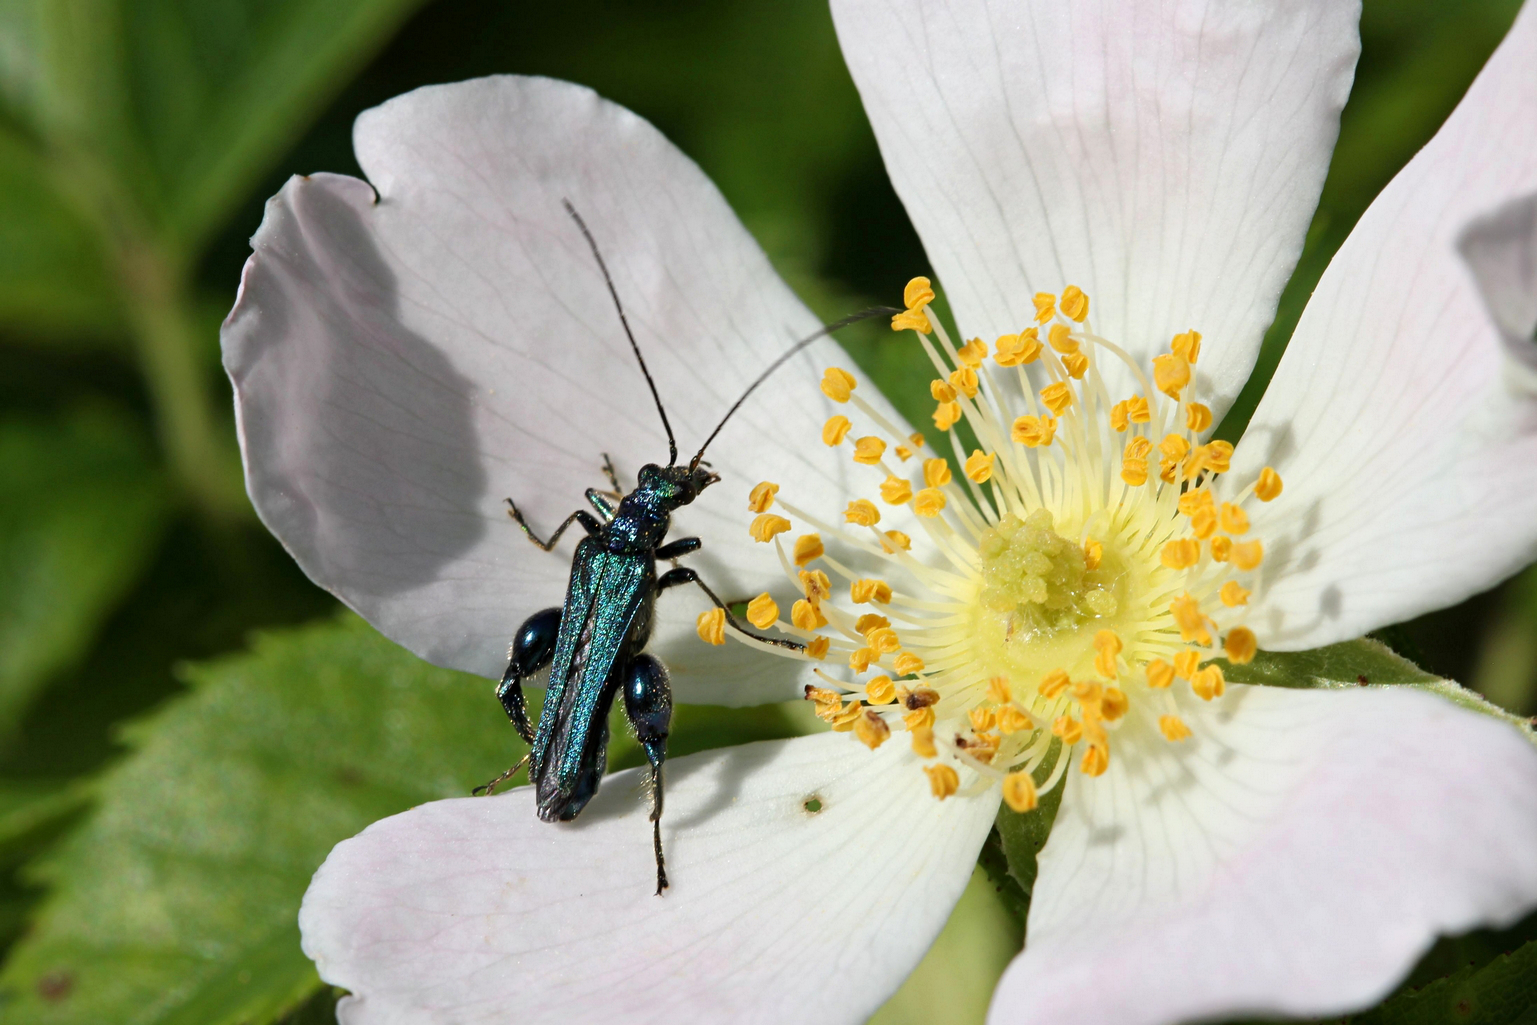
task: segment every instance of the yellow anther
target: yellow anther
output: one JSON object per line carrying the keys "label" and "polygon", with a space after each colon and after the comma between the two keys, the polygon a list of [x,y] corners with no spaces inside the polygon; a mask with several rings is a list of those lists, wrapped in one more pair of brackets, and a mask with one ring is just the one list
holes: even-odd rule
{"label": "yellow anther", "polygon": [[1222,530],[1230,534],[1242,534],[1248,531],[1250,524],[1249,518],[1242,508],[1230,503],[1222,503],[1220,510],[1220,521]]}
{"label": "yellow anther", "polygon": [[1187,648],[1173,656],[1173,671],[1181,679],[1192,679],[1199,668],[1202,653],[1198,649]]}
{"label": "yellow anther", "polygon": [[933,379],[930,384],[931,397],[937,402],[950,402],[956,399],[956,389],[944,379]]}
{"label": "yellow anther", "polygon": [[1200,403],[1192,403],[1187,406],[1186,413],[1186,427],[1193,432],[1198,433],[1206,431],[1212,424],[1212,414],[1209,407]]}
{"label": "yellow anther", "polygon": [[991,454],[986,454],[979,450],[974,450],[964,463],[964,472],[968,479],[976,483],[983,483],[990,479],[993,473],[995,456]]}
{"label": "yellow anther", "polygon": [[1096,654],[1094,661],[1095,671],[1102,676],[1114,680],[1118,675],[1117,657],[1123,649],[1123,643],[1117,634],[1110,630],[1101,630],[1096,633],[1093,643]]}
{"label": "yellow anther", "polygon": [[894,331],[913,330],[923,334],[928,334],[932,332],[932,325],[927,316],[926,311],[920,310],[905,310],[892,317],[891,326]]}
{"label": "yellow anther", "polygon": [[826,552],[819,534],[812,533],[800,536],[795,541],[793,553],[793,560],[797,566],[801,567],[820,557]]}
{"label": "yellow anther", "polygon": [[1204,508],[1211,509],[1215,507],[1215,500],[1209,488],[1202,487],[1188,490],[1180,495],[1177,506],[1179,512],[1184,515],[1193,517],[1196,512]]}
{"label": "yellow anther", "polygon": [[1118,687],[1111,686],[1105,688],[1100,703],[1100,713],[1106,721],[1113,722],[1125,715],[1129,707],[1129,697]]}
{"label": "yellow anther", "polygon": [[1092,777],[1101,776],[1108,768],[1109,756],[1108,746],[1099,744],[1091,744],[1085,751],[1079,767],[1081,772]]}
{"label": "yellow anther", "polygon": [[955,769],[944,763],[924,767],[924,771],[928,777],[933,796],[942,801],[957,792],[959,785],[959,778]]}
{"label": "yellow anther", "polygon": [[1020,813],[1028,812],[1038,807],[1039,800],[1036,787],[1030,773],[1021,771],[1007,774],[1002,782],[1002,796],[1005,803],[1014,811]]}
{"label": "yellow anther", "polygon": [[1000,366],[1009,367],[1028,364],[1038,359],[1042,349],[1037,328],[1031,327],[1017,335],[1004,335],[997,339],[995,360]]}
{"label": "yellow anther", "polygon": [[1052,733],[1063,741],[1064,745],[1070,746],[1077,743],[1082,737],[1082,725],[1070,716],[1064,715],[1059,717],[1054,721],[1051,729]]}
{"label": "yellow anther", "polygon": [[924,446],[925,442],[924,434],[915,432],[909,436],[909,440],[915,448],[920,449]]}
{"label": "yellow anther", "polygon": [[830,638],[823,636],[819,636],[808,643],[805,650],[806,656],[818,660],[824,660],[830,648]]}
{"label": "yellow anther", "polygon": [[798,575],[806,599],[814,605],[818,605],[831,596],[831,582],[826,573],[820,570],[801,570]]}
{"label": "yellow anther", "polygon": [[827,625],[827,619],[821,614],[820,609],[809,601],[804,599],[799,599],[792,605],[791,622],[796,628],[807,631],[813,631]]}
{"label": "yellow anther", "polygon": [[850,586],[851,600],[856,604],[874,603],[883,604],[889,604],[892,598],[892,590],[889,584],[884,581],[873,578],[862,578],[852,582]]}
{"label": "yellow anther", "polygon": [[1233,543],[1231,551],[1231,560],[1233,565],[1242,571],[1251,571],[1255,569],[1261,564],[1263,557],[1263,546],[1260,540],[1247,541],[1249,542]]}
{"label": "yellow anther", "polygon": [[932,416],[935,427],[942,432],[947,431],[961,419],[962,413],[959,403],[954,401],[941,403],[937,406]]}
{"label": "yellow anther", "polygon": [[1011,704],[1002,706],[997,710],[997,722],[999,731],[1005,735],[1011,735],[1034,727],[1034,720],[1027,714],[1016,706]]}
{"label": "yellow anther", "polygon": [[988,354],[987,345],[981,338],[974,338],[957,350],[956,358],[960,365],[974,369],[980,367]]}
{"label": "yellow anther", "polygon": [[1235,581],[1230,580],[1223,584],[1219,592],[1219,598],[1226,607],[1235,607],[1248,604],[1250,591],[1242,587]]}
{"label": "yellow anther", "polygon": [[710,644],[718,646],[724,644],[724,634],[726,621],[725,610],[717,607],[699,614],[696,621],[696,629],[700,638]]}
{"label": "yellow anther", "polygon": [[1148,475],[1148,467],[1146,459],[1135,458],[1123,460],[1120,476],[1125,483],[1132,486],[1141,486],[1146,482]]}
{"label": "yellow anther", "polygon": [[1160,453],[1167,458],[1175,460],[1183,458],[1190,450],[1190,445],[1182,435],[1171,433],[1165,436],[1158,446]]}
{"label": "yellow anther", "polygon": [[1148,686],[1157,689],[1167,688],[1172,684],[1175,673],[1174,667],[1161,659],[1154,659],[1146,665],[1145,670]]}
{"label": "yellow anther", "polygon": [[868,747],[873,750],[877,748],[890,737],[890,729],[883,717],[873,711],[866,709],[854,722],[853,730],[857,738]]}
{"label": "yellow anther", "polygon": [[932,708],[927,707],[909,712],[903,715],[903,723],[909,731],[931,730],[935,720],[935,714]]}
{"label": "yellow anther", "polygon": [[1044,323],[1055,315],[1056,296],[1051,293],[1039,292],[1033,298],[1037,324]]}
{"label": "yellow anther", "polygon": [[907,283],[904,289],[903,298],[904,306],[910,310],[919,309],[930,304],[934,301],[935,295],[929,279],[923,276],[916,276]]}
{"label": "yellow anther", "polygon": [[835,732],[850,732],[854,730],[857,724],[864,714],[864,707],[859,701],[851,701],[833,718],[832,727]]}
{"label": "yellow anther", "polygon": [[1013,423],[1011,429],[1011,439],[1017,443],[1034,448],[1051,444],[1057,425],[1057,420],[1053,417],[1039,417],[1031,415],[1025,415],[1017,418]]}
{"label": "yellow anther", "polygon": [[913,451],[908,447],[903,445],[899,445],[895,447],[894,451],[898,458],[904,462],[913,456]]}
{"label": "yellow anther", "polygon": [[1255,495],[1263,502],[1270,502],[1281,494],[1283,487],[1282,479],[1273,468],[1265,467],[1261,472],[1255,487]]}
{"label": "yellow anther", "polygon": [[1079,342],[1071,338],[1071,331],[1065,324],[1055,324],[1048,331],[1048,343],[1053,350],[1064,355],[1079,352],[1081,347]]}
{"label": "yellow anther", "polygon": [[1088,317],[1089,299],[1077,286],[1069,285],[1063,291],[1059,304],[1062,314],[1070,320],[1081,323]]}
{"label": "yellow anther", "polygon": [[919,657],[908,652],[902,652],[894,659],[894,669],[899,676],[906,676],[921,672],[925,667],[924,661]]}
{"label": "yellow anther", "polygon": [[871,663],[875,658],[875,652],[866,646],[853,651],[850,655],[849,662],[851,670],[857,674],[861,674],[868,670]]}
{"label": "yellow anther", "polygon": [[916,515],[926,518],[938,517],[948,503],[943,492],[936,488],[931,487],[922,489],[915,495],[913,503],[913,510]]}
{"label": "yellow anther", "polygon": [[775,483],[764,481],[755,486],[750,493],[748,506],[751,511],[757,513],[766,512],[772,505],[780,486]]}
{"label": "yellow anther", "polygon": [[1086,720],[1091,714],[1098,715],[1098,706],[1103,694],[1103,685],[1095,680],[1075,682],[1071,687],[1071,693],[1086,710],[1085,714]]}
{"label": "yellow anther", "polygon": [[1061,358],[1064,367],[1072,378],[1077,379],[1083,378],[1090,364],[1089,358],[1084,354],[1080,352],[1066,355]]}
{"label": "yellow anther", "polygon": [[933,738],[933,731],[931,726],[919,726],[915,728],[909,726],[913,753],[923,758],[931,758],[936,757],[937,753]]}
{"label": "yellow anther", "polygon": [[1195,673],[1191,680],[1192,691],[1204,700],[1209,701],[1222,695],[1225,690],[1225,680],[1224,675],[1220,667],[1214,664],[1209,664]]}
{"label": "yellow anther", "polygon": [[1191,736],[1191,732],[1187,725],[1178,717],[1173,715],[1164,715],[1159,718],[1158,723],[1160,731],[1168,742],[1179,742]]}
{"label": "yellow anther", "polygon": [[1115,432],[1125,432],[1129,426],[1129,415],[1127,402],[1123,400],[1113,405],[1110,411],[1110,423]]}
{"label": "yellow anther", "polygon": [[750,601],[746,610],[746,617],[752,624],[760,629],[766,629],[778,621],[779,610],[777,604],[766,591]]}
{"label": "yellow anther", "polygon": [[1070,677],[1064,670],[1058,669],[1047,674],[1037,685],[1037,689],[1041,696],[1050,699],[1054,699],[1063,693],[1070,684]]}
{"label": "yellow anther", "polygon": [[1218,523],[1218,516],[1215,510],[1209,507],[1204,507],[1197,510],[1191,518],[1192,531],[1196,538],[1203,540],[1210,538],[1216,531]]}
{"label": "yellow anther", "polygon": [[1210,542],[1212,558],[1216,562],[1227,562],[1230,558],[1233,542],[1231,538],[1221,535],[1212,538]]}
{"label": "yellow anther", "polygon": [[1160,391],[1174,399],[1178,399],[1183,389],[1189,383],[1191,374],[1189,363],[1182,357],[1177,354],[1162,354],[1153,359],[1155,385]]}
{"label": "yellow anther", "polygon": [[850,431],[852,426],[851,422],[846,416],[836,415],[827,420],[822,429],[822,440],[828,447],[834,447],[840,444]]}
{"label": "yellow anther", "polygon": [[1056,382],[1041,390],[1040,397],[1045,404],[1054,414],[1060,415],[1073,404],[1073,393],[1070,387],[1064,382]]}
{"label": "yellow anther", "polygon": [[873,630],[890,626],[890,621],[886,617],[873,613],[868,613],[859,617],[855,625],[856,632],[862,635],[867,635]]}
{"label": "yellow anther", "polygon": [[876,436],[865,436],[856,440],[854,447],[854,462],[866,465],[875,465],[881,460],[887,446],[884,440]]}
{"label": "yellow anther", "polygon": [[1200,353],[1202,335],[1198,331],[1191,330],[1173,337],[1171,344],[1171,351],[1191,364],[1196,364]]}
{"label": "yellow anther", "polygon": [[976,706],[968,711],[968,718],[974,732],[979,733],[993,729],[996,724],[996,710],[986,706]]}
{"label": "yellow anther", "polygon": [[895,700],[896,687],[890,677],[885,675],[878,675],[869,680],[864,688],[868,700],[871,704],[880,705],[889,704]]}
{"label": "yellow anther", "polygon": [[1008,676],[998,675],[989,679],[986,690],[986,695],[989,700],[998,705],[1008,704],[1012,699],[1012,695]]}
{"label": "yellow anther", "polygon": [[866,636],[867,644],[880,655],[890,654],[900,649],[901,643],[897,633],[889,627],[883,627],[872,631]]}
{"label": "yellow anther", "polygon": [[836,402],[843,403],[848,401],[852,391],[857,385],[856,379],[848,371],[835,367],[830,367],[825,370],[820,387],[824,395]]}
{"label": "yellow anther", "polygon": [[1085,564],[1085,569],[1091,571],[1098,568],[1103,558],[1103,543],[1092,539],[1086,539],[1083,545]]}
{"label": "yellow anther", "polygon": [[940,487],[951,482],[952,477],[950,468],[947,461],[942,458],[932,458],[924,461],[923,466],[923,474],[926,484],[930,487]]}
{"label": "yellow anther", "polygon": [[963,367],[952,372],[949,376],[949,382],[952,387],[969,398],[974,398],[977,394],[979,387],[979,380],[976,370],[969,367]]}
{"label": "yellow anther", "polygon": [[1211,640],[1206,617],[1202,614],[1199,602],[1187,593],[1171,601],[1170,610],[1184,642],[1194,641],[1202,645],[1209,645]]}
{"label": "yellow anther", "polygon": [[771,540],[776,535],[789,531],[792,527],[791,521],[781,516],[770,513],[762,513],[755,517],[749,528],[750,535],[758,542],[765,543]]}
{"label": "yellow anther", "polygon": [[882,536],[881,544],[884,551],[891,553],[898,551],[908,551],[911,547],[911,538],[906,534],[897,530],[887,530]]}
{"label": "yellow anther", "polygon": [[850,502],[845,512],[845,521],[851,523],[862,526],[872,526],[878,523],[880,519],[880,513],[877,507],[867,499],[857,499]]}
{"label": "yellow anther", "polygon": [[1160,563],[1171,570],[1183,570],[1195,565],[1200,559],[1201,549],[1199,541],[1189,538],[1172,540],[1165,544],[1160,552]]}
{"label": "yellow anther", "polygon": [[1232,444],[1226,441],[1214,440],[1201,447],[1201,465],[1215,473],[1225,473],[1229,471],[1231,458],[1234,450]]}
{"label": "yellow anther", "polygon": [[842,702],[842,697],[837,691],[808,684],[805,688],[804,693],[805,699],[811,701],[819,706],[826,706],[835,709],[841,708]]}
{"label": "yellow anther", "polygon": [[1134,396],[1127,401],[1128,416],[1132,424],[1148,423],[1151,419],[1150,407],[1146,398],[1139,396]]}
{"label": "yellow anther", "polygon": [[1257,651],[1257,639],[1253,632],[1246,627],[1239,626],[1230,630],[1224,641],[1224,650],[1230,662],[1234,664],[1246,664],[1252,661]]}
{"label": "yellow anther", "polygon": [[1177,460],[1165,459],[1160,459],[1160,479],[1167,483],[1172,483],[1175,481],[1179,464]]}

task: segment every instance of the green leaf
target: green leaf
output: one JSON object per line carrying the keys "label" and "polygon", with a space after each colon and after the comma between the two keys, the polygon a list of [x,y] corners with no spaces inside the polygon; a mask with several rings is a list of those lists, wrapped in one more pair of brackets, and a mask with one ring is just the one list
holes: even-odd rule
{"label": "green leaf", "polygon": [[[1018,813],[1002,803],[994,826],[979,856],[979,863],[994,885],[1004,905],[1023,927],[1027,919],[1029,904],[1038,872],[1038,855],[1045,845],[1056,817],[1067,781],[1064,777],[1048,792],[1041,794],[1038,806],[1029,812]],[[1045,783],[1062,754],[1060,742],[1053,740],[1051,751],[1032,776],[1038,787]]]}
{"label": "green leaf", "polygon": [[50,677],[86,653],[99,626],[144,567],[165,524],[168,506],[166,487],[153,462],[148,443],[129,419],[100,410],[80,411],[59,422],[13,420],[0,423],[0,739],[11,729],[33,695]]}
{"label": "green leaf", "polygon": [[1218,659],[1227,681],[1293,688],[1327,688],[1409,686],[1432,693],[1459,706],[1507,722],[1520,730],[1537,745],[1537,734],[1532,721],[1505,711],[1473,691],[1424,671],[1377,640],[1364,638],[1301,652],[1258,652],[1251,663],[1236,665]]}
{"label": "green leaf", "polygon": [[1468,967],[1417,990],[1401,991],[1376,1009],[1342,1020],[1352,1025],[1442,1025],[1447,1022],[1468,1025],[1532,1025],[1537,1022],[1537,941],[1530,941],[1510,954],[1502,954],[1482,968]]}

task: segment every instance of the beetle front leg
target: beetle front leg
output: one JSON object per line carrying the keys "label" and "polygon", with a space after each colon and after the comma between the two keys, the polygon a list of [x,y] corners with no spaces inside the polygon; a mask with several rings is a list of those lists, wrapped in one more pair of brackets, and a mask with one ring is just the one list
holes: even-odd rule
{"label": "beetle front leg", "polygon": [[531,542],[545,551],[551,551],[567,528],[574,522],[579,522],[589,535],[596,535],[602,532],[602,525],[590,513],[579,510],[574,512],[561,523],[547,541],[540,540],[527,523],[511,497],[505,499],[509,510],[509,514],[525,533]]}
{"label": "beetle front leg", "polygon": [[660,830],[660,821],[663,810],[663,790],[662,767],[666,757],[666,745],[670,729],[672,701],[667,671],[662,663],[653,656],[641,654],[626,668],[622,684],[626,716],[633,727],[650,763],[652,804],[650,819],[653,825],[653,838],[657,872],[657,896],[668,887]]}
{"label": "beetle front leg", "polygon": [[732,613],[728,605],[721,599],[702,580],[696,571],[688,567],[677,567],[658,577],[657,588],[659,592],[675,586],[690,583],[697,584],[717,607],[724,611],[727,623],[738,632],[755,640],[779,647],[797,651],[804,651],[806,646],[802,643],[786,639],[766,637],[756,633],[741,624]]}

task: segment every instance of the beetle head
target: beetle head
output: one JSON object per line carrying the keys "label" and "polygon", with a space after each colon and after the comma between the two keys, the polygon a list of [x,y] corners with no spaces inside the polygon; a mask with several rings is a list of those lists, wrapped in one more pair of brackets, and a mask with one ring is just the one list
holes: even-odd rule
{"label": "beetle head", "polygon": [[656,497],[670,508],[676,508],[689,504],[708,486],[721,480],[718,475],[703,466],[673,465],[662,467],[655,464],[647,464],[641,468],[638,477],[638,489]]}

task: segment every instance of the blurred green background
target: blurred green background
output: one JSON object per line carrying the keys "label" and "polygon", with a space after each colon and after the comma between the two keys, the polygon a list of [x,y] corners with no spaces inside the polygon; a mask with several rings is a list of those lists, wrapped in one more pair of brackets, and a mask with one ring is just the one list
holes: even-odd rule
{"label": "blurred green background", "polygon": [[[424,666],[349,619],[301,574],[255,519],[243,495],[217,336],[265,202],[293,172],[356,172],[349,126],[358,112],[416,86],[505,71],[583,82],[648,118],[705,168],[796,290],[825,318],[895,296],[927,262],[882,167],[822,1],[535,4],[454,0],[3,0],[0,4],[0,945],[0,1019],[32,1022],[216,1023],[329,1020],[331,1000],[298,950],[293,916],[307,879],[332,844],[376,818],[484,780],[515,748],[487,684]],[[1519,5],[1511,0],[1367,0],[1360,67],[1319,211],[1255,379],[1223,433],[1237,433],[1323,266],[1373,196],[1441,123],[1508,27]],[[1537,713],[1537,575],[1530,571],[1493,591],[1384,633],[1399,651],[1519,712]],[[883,1023],[980,1021],[993,981],[1019,941],[1019,927],[979,875],[929,959],[878,1017]],[[773,707],[746,713],[681,709],[675,752],[800,731],[799,711]],[[849,342],[853,354],[916,423],[927,421],[926,373],[904,374],[916,352],[873,328]],[[1420,984],[1515,947],[1535,930],[1528,924],[1443,945],[1416,972]],[[1412,1021],[1442,1020],[1423,998]],[[1401,1000],[1372,1020],[1404,1020]]]}

